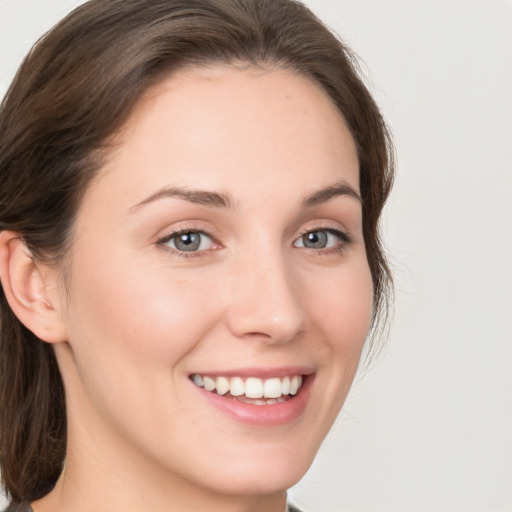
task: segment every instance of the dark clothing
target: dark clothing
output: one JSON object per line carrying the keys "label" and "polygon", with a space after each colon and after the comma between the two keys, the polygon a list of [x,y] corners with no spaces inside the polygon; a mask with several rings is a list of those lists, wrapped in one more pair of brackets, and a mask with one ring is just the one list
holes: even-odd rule
{"label": "dark clothing", "polygon": [[[4,512],[33,512],[29,504],[25,503],[22,503],[18,504],[10,504]],[[288,504],[287,512],[301,512],[300,510],[293,505],[292,504]]]}

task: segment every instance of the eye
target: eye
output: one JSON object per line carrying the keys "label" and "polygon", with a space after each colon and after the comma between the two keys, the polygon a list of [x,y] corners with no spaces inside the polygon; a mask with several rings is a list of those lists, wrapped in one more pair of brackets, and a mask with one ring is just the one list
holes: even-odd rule
{"label": "eye", "polygon": [[201,231],[188,230],[171,234],[171,235],[164,238],[157,243],[167,246],[176,251],[183,252],[196,252],[210,249],[214,243],[211,237]]}
{"label": "eye", "polygon": [[341,231],[333,229],[320,229],[306,232],[294,242],[294,247],[302,247],[310,249],[327,249],[340,247],[345,243],[350,241],[347,235]]}

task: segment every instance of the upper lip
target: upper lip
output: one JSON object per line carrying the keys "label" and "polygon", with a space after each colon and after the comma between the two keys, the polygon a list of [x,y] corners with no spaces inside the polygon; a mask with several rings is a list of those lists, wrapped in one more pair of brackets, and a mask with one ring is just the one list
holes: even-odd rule
{"label": "upper lip", "polygon": [[197,374],[202,376],[206,375],[212,377],[218,377],[222,376],[227,377],[254,377],[264,379],[275,377],[283,378],[287,376],[302,375],[311,375],[314,371],[313,367],[301,366],[282,366],[284,367],[270,368],[266,367],[262,368],[251,367],[225,370],[213,371],[209,370],[192,372],[191,375]]}

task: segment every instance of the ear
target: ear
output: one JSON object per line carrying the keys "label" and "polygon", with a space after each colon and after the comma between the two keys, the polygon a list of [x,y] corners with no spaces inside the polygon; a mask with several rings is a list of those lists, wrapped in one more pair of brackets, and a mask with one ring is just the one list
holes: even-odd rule
{"label": "ear", "polygon": [[11,231],[0,231],[0,279],[7,300],[12,310],[21,322],[41,340],[51,343],[59,343],[67,340],[67,333],[63,323],[61,305],[62,299],[59,292],[57,271],[44,264],[35,261],[24,242],[20,239],[19,234]]}

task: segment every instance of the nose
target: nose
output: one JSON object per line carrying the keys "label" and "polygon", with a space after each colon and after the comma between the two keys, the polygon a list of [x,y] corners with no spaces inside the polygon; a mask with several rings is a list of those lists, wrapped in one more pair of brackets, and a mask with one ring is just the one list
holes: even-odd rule
{"label": "nose", "polygon": [[238,338],[258,339],[268,343],[283,343],[293,340],[301,333],[307,330],[309,326],[309,322],[304,305],[304,298],[300,291],[300,282],[293,274],[293,270],[279,254],[267,254],[259,256],[255,254],[239,263],[236,269],[231,273],[231,299],[229,309],[227,313],[227,321],[230,331]]}

